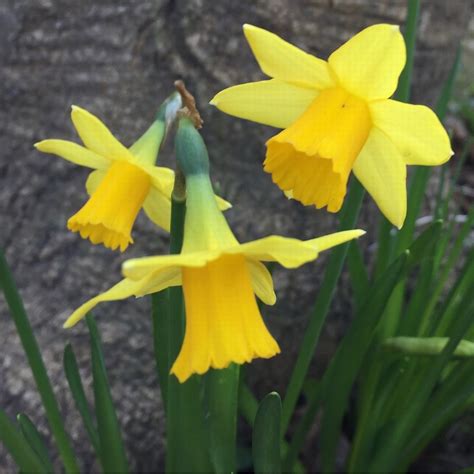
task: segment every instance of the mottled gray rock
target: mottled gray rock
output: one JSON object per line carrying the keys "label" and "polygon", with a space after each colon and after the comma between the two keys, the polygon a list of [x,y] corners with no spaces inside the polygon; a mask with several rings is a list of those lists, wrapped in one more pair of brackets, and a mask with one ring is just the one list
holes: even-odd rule
{"label": "mottled gray rock", "polygon": [[[182,78],[196,95],[205,123],[203,132],[211,153],[214,178],[221,191],[236,206],[226,214],[241,241],[273,233],[305,238],[336,229],[335,217],[286,200],[261,169],[265,141],[273,133],[271,129],[228,117],[206,105],[208,100],[223,87],[262,77],[240,30],[246,21],[268,28],[309,51],[326,58],[329,52],[364,26],[381,21],[403,22],[406,1],[342,0],[203,1],[146,0],[142,1],[3,0],[0,5],[0,241],[12,266],[76,448],[85,472],[95,469],[84,432],[68,392],[62,370],[62,352],[65,342],[72,341],[90,394],[89,351],[85,324],[67,332],[60,328],[67,315],[84,300],[118,280],[120,264],[126,258],[165,251],[168,237],[141,216],[133,232],[137,243],[123,255],[92,246],[66,230],[65,222],[86,200],[84,188],[85,170],[34,150],[32,144],[40,139],[53,137],[77,140],[69,119],[70,104],[81,105],[102,118],[125,144],[129,144],[147,127],[160,101],[168,95],[176,78]],[[104,305],[96,312],[103,335],[107,365],[132,467],[138,471],[154,470],[163,463],[163,416],[153,363],[149,299]],[[323,259],[294,272],[277,270],[275,274],[279,303],[267,313],[270,327],[281,343],[283,355],[269,362],[256,362],[249,370],[260,394],[271,388],[284,388],[324,264]],[[423,5],[414,97],[421,102],[432,103],[451,65],[457,43],[462,36],[470,14],[470,0],[434,0]],[[44,414],[5,303],[0,298],[0,406],[12,416],[23,410],[47,433]],[[325,360],[340,332],[338,324],[333,324],[323,341],[319,365]],[[348,315],[348,287],[341,285],[332,318]],[[373,227],[373,205],[366,206],[362,215],[367,227]],[[0,446],[0,471],[14,469]],[[169,151],[161,162],[172,165]]]}

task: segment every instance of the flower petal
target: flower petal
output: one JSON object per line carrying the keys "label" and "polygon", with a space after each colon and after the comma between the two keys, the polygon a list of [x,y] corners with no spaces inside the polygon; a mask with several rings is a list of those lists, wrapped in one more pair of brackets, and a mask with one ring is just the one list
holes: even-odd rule
{"label": "flower petal", "polygon": [[274,305],[276,301],[276,296],[274,290],[272,276],[266,266],[257,260],[253,259],[247,259],[247,265],[249,269],[252,286],[255,293],[261,301],[268,305]]}
{"label": "flower petal", "polygon": [[353,170],[357,178],[370,194],[382,212],[389,221],[398,228],[402,227],[406,216],[407,204],[406,179],[406,166],[400,153],[391,140],[379,129],[373,128],[363,149],[354,164]]}
{"label": "flower petal", "polygon": [[323,236],[306,241],[309,244],[313,246],[320,252],[331,248],[359,237],[365,234],[366,232],[360,229],[355,229],[353,230],[343,231]]}
{"label": "flower petal", "polygon": [[106,158],[93,152],[82,146],[70,141],[55,139],[49,139],[36,143],[34,146],[41,152],[53,154],[78,165],[95,169],[104,169],[110,165],[110,161]]}
{"label": "flower petal", "polygon": [[86,189],[88,194],[91,195],[93,194],[100,184],[102,180],[106,175],[106,171],[102,170],[94,170],[94,171],[90,173],[87,179],[86,184]]}
{"label": "flower petal", "polygon": [[78,133],[85,146],[96,153],[110,159],[120,159],[133,160],[133,156],[128,149],[119,142],[101,120],[87,111],[77,106],[72,106],[71,118]]}
{"label": "flower petal", "polygon": [[163,193],[152,187],[143,205],[143,209],[152,222],[153,222],[158,226],[169,232],[170,228],[171,212],[171,204],[170,197],[166,197]]}
{"label": "flower petal", "polygon": [[218,93],[209,103],[228,114],[245,119],[279,128],[286,128],[296,120],[309,106],[318,95],[317,90],[294,85],[276,79],[242,84],[228,88]]}
{"label": "flower petal", "polygon": [[98,295],[88,301],[75,310],[72,315],[68,318],[64,324],[63,328],[70,328],[76,324],[92,309],[101,302],[122,300],[134,295],[138,297],[160,291],[170,286],[176,286],[181,284],[181,272],[175,268],[167,271],[157,272],[149,275],[145,278],[135,281],[125,278],[105,292]]}
{"label": "flower petal", "polygon": [[215,260],[224,252],[220,249],[210,251],[194,252],[172,255],[145,257],[126,260],[122,266],[122,272],[124,276],[133,280],[140,280],[144,278],[148,275],[156,271],[166,269],[186,267],[203,267],[209,262]]}
{"label": "flower petal", "polygon": [[370,103],[370,109],[374,125],[383,131],[397,147],[406,163],[410,165],[439,165],[445,163],[453,154],[448,134],[434,112],[426,106],[408,104],[392,100],[383,100]]}
{"label": "flower petal", "polygon": [[304,264],[317,258],[317,250],[312,246],[303,241],[296,239],[279,236],[271,236],[236,246],[235,248],[225,249],[225,253],[241,253],[250,258],[262,261],[276,261],[287,268],[295,268]]}
{"label": "flower petal", "polygon": [[260,67],[264,73],[271,77],[296,84],[318,89],[322,89],[334,86],[326,61],[317,58],[307,53],[295,46],[287,42],[275,34],[263,29],[246,23],[243,28],[245,36]]}
{"label": "flower petal", "polygon": [[128,279],[124,279],[103,293],[96,296],[85,303],[75,310],[72,314],[66,321],[63,327],[66,328],[70,328],[76,324],[92,309],[101,302],[121,300],[129,297],[140,291],[144,284],[144,280],[134,281]]}
{"label": "flower petal", "polygon": [[394,93],[397,86],[399,76],[406,62],[406,50],[404,40],[397,25],[379,24],[368,27],[357,34],[331,54],[328,61],[330,67],[338,78],[341,85],[350,92],[360,97],[372,100],[377,99],[386,99]]}

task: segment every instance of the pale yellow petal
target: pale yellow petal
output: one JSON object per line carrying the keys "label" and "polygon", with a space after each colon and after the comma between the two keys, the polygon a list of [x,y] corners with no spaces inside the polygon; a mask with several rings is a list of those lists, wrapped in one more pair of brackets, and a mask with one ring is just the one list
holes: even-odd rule
{"label": "pale yellow petal", "polygon": [[251,259],[247,259],[247,264],[249,269],[252,286],[255,293],[261,301],[268,305],[274,305],[276,301],[276,296],[274,290],[272,277],[269,271],[265,265],[257,260]]}
{"label": "pale yellow petal", "polygon": [[125,277],[135,280],[140,280],[157,271],[168,269],[186,267],[203,267],[209,262],[218,258],[224,252],[221,250],[194,252],[181,254],[147,257],[126,260],[122,266],[122,272]]}
{"label": "pale yellow petal", "polygon": [[248,83],[230,87],[220,92],[209,102],[225,113],[241,118],[279,128],[286,128],[296,120],[310,105],[320,92],[315,89],[300,87],[275,79],[270,80]]}
{"label": "pale yellow petal", "polygon": [[216,200],[219,210],[224,211],[229,209],[232,208],[232,204],[226,200],[216,195]]}
{"label": "pale yellow petal", "polygon": [[262,261],[275,261],[287,268],[296,268],[307,262],[314,260],[317,256],[317,250],[312,246],[301,240],[279,236],[270,236],[243,244],[233,249],[226,249],[226,253],[241,253],[250,258]]}
{"label": "pale yellow petal", "polygon": [[139,163],[134,163],[141,168],[151,176],[153,188],[154,187],[165,195],[170,196],[174,185],[175,174],[173,170],[165,167],[161,167],[149,165],[138,162]]}
{"label": "pale yellow petal", "polygon": [[406,163],[410,165],[439,165],[445,163],[453,154],[448,134],[434,112],[426,106],[408,104],[392,100],[383,100],[370,103],[371,114],[374,125],[383,131],[397,147]]}
{"label": "pale yellow petal", "polygon": [[124,279],[105,292],[98,295],[88,301],[75,310],[72,314],[66,321],[63,327],[66,328],[70,328],[79,322],[90,311],[99,303],[107,301],[115,301],[125,299],[139,292],[145,284],[148,284],[148,280],[133,281],[129,279]]}
{"label": "pale yellow petal", "polygon": [[271,77],[296,84],[321,89],[332,87],[334,83],[331,77],[326,61],[317,58],[307,53],[295,46],[287,42],[275,34],[263,29],[252,25],[246,24],[244,27],[244,33],[255,57],[260,67],[264,73]]}
{"label": "pale yellow petal", "polygon": [[64,328],[69,328],[75,325],[90,311],[101,302],[122,300],[132,296],[139,297],[159,291],[171,286],[176,286],[181,284],[181,269],[171,268],[160,271],[156,271],[139,280],[132,280],[125,278],[105,292],[91,299],[74,311],[64,324]]}
{"label": "pale yellow petal", "polygon": [[390,222],[398,228],[402,227],[406,216],[407,204],[406,181],[406,166],[400,153],[391,140],[379,129],[373,128],[365,145],[355,163],[353,169],[356,176],[372,197],[381,211]]}
{"label": "pale yellow petal", "polygon": [[406,60],[406,50],[404,40],[397,25],[377,24],[364,29],[353,37],[331,54],[328,61],[329,65],[344,88],[357,96],[371,100],[388,98],[395,92],[400,74],[404,67]]}
{"label": "pale yellow petal", "polygon": [[163,193],[152,187],[149,192],[147,197],[143,205],[143,209],[152,222],[153,222],[158,226],[169,232],[170,228],[171,212],[171,203],[170,198],[165,196]]}
{"label": "pale yellow petal", "polygon": [[133,156],[126,147],[121,144],[113,135],[103,122],[95,116],[82,108],[76,106],[72,106],[71,118],[78,133],[85,146],[96,153],[110,159],[120,159],[133,160]]}
{"label": "pale yellow petal", "polygon": [[73,142],[57,139],[48,139],[37,143],[34,145],[39,151],[56,155],[66,160],[79,165],[95,169],[105,169],[110,165],[110,161],[106,158],[84,147]]}
{"label": "pale yellow petal", "polygon": [[359,237],[365,234],[366,232],[360,229],[353,229],[355,230],[342,231],[308,240],[305,242],[313,246],[320,252],[331,248]]}
{"label": "pale yellow petal", "polygon": [[106,175],[106,171],[102,170],[94,170],[94,171],[90,173],[87,179],[86,184],[86,188],[88,195],[92,195],[98,187],[103,179]]}

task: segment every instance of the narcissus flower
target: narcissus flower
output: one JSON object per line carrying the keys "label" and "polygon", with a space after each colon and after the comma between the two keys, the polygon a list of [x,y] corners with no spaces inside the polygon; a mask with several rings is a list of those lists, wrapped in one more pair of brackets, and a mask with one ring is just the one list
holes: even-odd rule
{"label": "narcissus flower", "polygon": [[[305,241],[277,236],[271,236],[243,244],[238,242],[217,206],[208,174],[202,168],[191,166],[187,168],[182,166],[186,177],[187,196],[183,246],[181,254],[134,259],[124,262],[122,270],[126,278],[104,293],[95,297],[77,309],[65,323],[65,327],[71,327],[100,302],[127,298],[132,295],[141,296],[155,292],[171,286],[183,285],[186,310],[186,328],[183,346],[170,371],[182,382],[195,373],[202,374],[210,368],[225,368],[232,362],[240,364],[259,357],[270,358],[280,352],[279,346],[267,329],[258,308],[255,294],[265,303],[272,305],[276,301],[271,274],[262,262],[278,262],[286,268],[295,268],[318,257],[319,252],[360,236],[365,232],[359,230],[345,231]],[[188,144],[199,136],[192,125],[181,121],[177,138]],[[192,162],[194,150],[187,148],[186,157]],[[205,153],[204,143],[197,148],[199,153]]]}
{"label": "narcissus flower", "polygon": [[[93,169],[86,182],[86,190],[90,197],[83,207],[68,220],[67,227],[74,232],[79,232],[82,238],[88,239],[94,244],[101,244],[113,250],[119,248],[123,252],[133,240],[131,233],[133,225],[141,208],[156,225],[169,231],[171,207],[170,198],[174,181],[174,173],[171,169],[155,166],[155,162],[164,131],[165,121],[157,119],[139,140],[128,149],[118,141],[100,119],[80,107],[73,106],[71,116],[74,125],[85,147],[70,141],[55,139],[44,140],[34,145],[40,151],[57,155],[76,164]],[[230,204],[218,198],[221,209],[229,208]]]}
{"label": "narcissus flower", "polygon": [[303,203],[336,212],[341,208],[351,170],[371,195],[384,215],[399,229],[403,224],[406,214],[406,165],[439,165],[447,161],[452,155],[449,139],[437,116],[428,107],[403,103],[388,99],[395,92],[399,76],[406,62],[405,43],[397,25],[379,24],[364,29],[331,54],[327,62],[308,54],[266,30],[250,25],[244,25],[244,33],[263,72],[273,79],[239,85],[223,90],[214,97],[210,103],[228,114],[285,129],[267,142],[267,151],[264,167],[278,186],[289,195]]}

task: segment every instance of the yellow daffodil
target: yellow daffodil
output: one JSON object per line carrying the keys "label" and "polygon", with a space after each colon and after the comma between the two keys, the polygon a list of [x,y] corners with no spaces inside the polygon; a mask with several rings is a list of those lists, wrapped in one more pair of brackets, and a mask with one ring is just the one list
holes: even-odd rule
{"label": "yellow daffodil", "polygon": [[[69,219],[67,225],[69,230],[80,233],[81,237],[114,250],[118,248],[123,252],[133,240],[131,233],[132,228],[141,207],[154,223],[169,232],[171,205],[170,199],[174,181],[174,172],[170,169],[154,165],[163,135],[165,122],[157,119],[139,140],[128,149],[118,141],[100,119],[80,107],[73,106],[71,115],[72,121],[85,147],[70,141],[55,139],[44,140],[34,145],[40,151],[57,155],[73,163],[93,169],[86,182],[86,190],[90,197],[83,207]],[[230,207],[229,203],[217,197],[221,210]]]}
{"label": "yellow daffodil", "polygon": [[[232,362],[240,364],[259,357],[270,358],[280,352],[279,346],[266,328],[256,302],[255,293],[264,303],[272,305],[276,300],[271,276],[263,262],[278,262],[286,268],[295,268],[318,257],[319,252],[360,236],[365,232],[359,230],[345,231],[305,241],[277,236],[271,236],[243,244],[237,241],[215,201],[209,176],[200,169],[191,167],[185,171],[187,196],[183,246],[181,254],[134,259],[124,262],[122,270],[126,278],[104,293],[93,298],[75,311],[65,323],[65,327],[71,327],[100,302],[123,299],[132,295],[141,296],[159,291],[170,286],[183,285],[186,310],[186,328],[183,346],[170,371],[182,382],[195,373],[202,374],[210,368],[225,368]],[[180,125],[180,133],[187,134],[185,126]],[[190,134],[195,129],[189,124]]]}
{"label": "yellow daffodil", "polygon": [[272,33],[251,25],[244,25],[244,33],[263,72],[273,79],[239,85],[223,90],[212,99],[211,103],[228,114],[284,129],[268,141],[264,169],[271,174],[274,182],[289,195],[306,205],[327,206],[328,211],[336,212],[341,208],[351,170],[371,195],[384,215],[399,228],[403,225],[406,214],[406,165],[439,165],[447,161],[452,155],[449,139],[437,116],[428,107],[403,103],[388,99],[395,92],[399,76],[406,62],[405,43],[397,25],[379,24],[364,29],[332,53],[327,62],[304,52]]}

